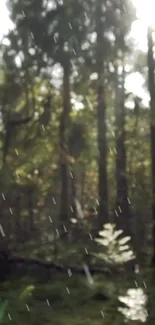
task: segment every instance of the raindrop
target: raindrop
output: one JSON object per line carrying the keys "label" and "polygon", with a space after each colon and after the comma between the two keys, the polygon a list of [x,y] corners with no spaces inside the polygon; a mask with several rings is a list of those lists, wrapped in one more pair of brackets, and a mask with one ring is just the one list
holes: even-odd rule
{"label": "raindrop", "polygon": [[144,287],[147,288],[147,286],[145,282],[146,281],[143,281]]}
{"label": "raindrop", "polygon": [[9,207],[10,213],[13,214],[13,212],[11,208],[12,207]]}
{"label": "raindrop", "polygon": [[2,237],[5,237],[5,235],[2,225],[0,223],[0,230]]}
{"label": "raindrop", "polygon": [[87,97],[85,97],[88,104],[91,110],[92,108],[93,110],[93,107],[90,101]]}
{"label": "raindrop", "polygon": [[103,318],[105,317],[103,311],[102,310],[100,311]]}
{"label": "raindrop", "polygon": [[10,313],[8,313],[8,317],[11,321],[12,319]]}
{"label": "raindrop", "polygon": [[26,17],[25,14],[26,13],[22,10],[23,17]]}
{"label": "raindrop", "polygon": [[96,201],[96,202],[99,207],[99,202],[97,198]]}
{"label": "raindrop", "polygon": [[72,214],[74,211],[71,205],[70,207]]}
{"label": "raindrop", "polygon": [[58,236],[59,236],[59,232],[57,228],[55,228],[57,235]]}
{"label": "raindrop", "polygon": [[72,273],[70,269],[67,270],[69,277],[73,276],[72,275]]}
{"label": "raindrop", "polygon": [[73,180],[73,175],[71,171],[70,174],[70,175]]}
{"label": "raindrop", "polygon": [[131,204],[131,202],[129,198],[127,198],[129,204]]}
{"label": "raindrop", "polygon": [[16,148],[15,150],[17,157],[19,154],[18,150]]}
{"label": "raindrop", "polygon": [[88,267],[86,264],[83,264],[83,267],[86,275],[89,283],[92,285],[94,282]]}
{"label": "raindrop", "polygon": [[52,223],[53,222],[50,216],[48,216],[50,222]]}
{"label": "raindrop", "polygon": [[48,299],[46,299],[46,302],[49,307],[50,305],[50,303]]}
{"label": "raindrop", "polygon": [[72,31],[72,27],[70,23],[68,23],[69,26]]}
{"label": "raindrop", "polygon": [[56,205],[56,200],[55,202],[54,196],[52,199],[54,204]]}
{"label": "raindrop", "polygon": [[57,43],[57,40],[55,36],[53,36],[54,42]]}
{"label": "raindrop", "polygon": [[26,307],[28,311],[29,313],[30,311],[30,309],[28,305],[26,303]]}
{"label": "raindrop", "polygon": [[1,193],[3,200],[7,200],[6,199],[3,193]]}
{"label": "raindrop", "polygon": [[134,281],[137,288],[138,288],[138,286],[137,281]]}
{"label": "raindrop", "polygon": [[64,224],[63,227],[63,228],[66,233],[67,233],[67,230]]}
{"label": "raindrop", "polygon": [[88,16],[85,11],[84,14],[86,18],[87,20],[88,18]]}
{"label": "raindrop", "polygon": [[70,293],[70,291],[68,287],[66,287],[66,290],[69,295]]}
{"label": "raindrop", "polygon": [[95,206],[94,209],[96,215],[97,213],[96,207]]}
{"label": "raindrop", "polygon": [[88,251],[86,247],[85,250],[85,251],[88,256]]}
{"label": "raindrop", "polygon": [[118,208],[121,214],[122,211],[120,206],[118,206]]}

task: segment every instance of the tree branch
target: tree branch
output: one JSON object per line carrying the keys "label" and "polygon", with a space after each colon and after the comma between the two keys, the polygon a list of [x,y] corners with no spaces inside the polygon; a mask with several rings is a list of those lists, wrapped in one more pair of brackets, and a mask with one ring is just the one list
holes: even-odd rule
{"label": "tree branch", "polygon": [[[67,273],[67,272],[69,269],[72,273],[81,275],[85,275],[85,271],[83,267],[72,266],[70,265],[65,266],[60,264],[57,264],[52,262],[48,262],[36,259],[26,258],[15,256],[11,256],[13,257],[8,258],[8,262],[13,265],[22,264],[28,266],[36,265],[39,267],[44,267],[44,268],[53,270],[54,272]],[[108,269],[104,269],[99,267],[89,266],[89,270],[92,275],[95,274],[105,274],[110,275],[111,273],[112,272]]]}
{"label": "tree branch", "polygon": [[11,126],[15,126],[23,124],[27,124],[28,123],[32,120],[33,116],[29,117],[27,117],[17,120],[19,119],[15,120],[11,120],[7,122],[8,126],[10,125]]}

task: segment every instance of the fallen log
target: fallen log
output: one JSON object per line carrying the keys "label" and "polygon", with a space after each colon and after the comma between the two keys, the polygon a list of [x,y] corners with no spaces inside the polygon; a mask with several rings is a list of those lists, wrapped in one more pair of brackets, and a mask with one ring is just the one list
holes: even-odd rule
{"label": "fallen log", "polygon": [[[83,266],[79,267],[70,265],[63,265],[51,262],[49,262],[37,259],[27,258],[15,256],[11,256],[13,257],[8,258],[8,263],[12,265],[17,265],[36,266],[45,268],[55,272],[66,273],[67,273],[69,269],[72,273],[81,275],[85,275],[85,269]],[[88,265],[89,271],[92,275],[99,274],[105,274],[109,275],[113,273],[109,268],[105,268],[97,267],[90,265]]]}

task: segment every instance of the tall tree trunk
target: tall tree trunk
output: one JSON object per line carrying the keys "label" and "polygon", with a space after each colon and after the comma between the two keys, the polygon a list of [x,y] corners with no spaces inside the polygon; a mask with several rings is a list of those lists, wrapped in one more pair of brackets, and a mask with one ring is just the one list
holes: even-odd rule
{"label": "tall tree trunk", "polygon": [[69,222],[70,212],[70,177],[69,173],[68,154],[68,134],[70,118],[70,112],[71,108],[70,101],[70,63],[69,59],[64,60],[63,69],[63,73],[64,71],[63,78],[63,109],[60,120],[60,168],[61,186],[60,207],[60,220],[64,222]]}
{"label": "tall tree trunk", "polygon": [[150,288],[148,298],[148,315],[147,324],[153,324],[155,319],[154,314],[154,290],[151,289],[154,288],[155,284],[155,92],[154,69],[153,44],[152,30],[151,27],[148,27],[148,32],[147,36],[148,44],[148,58],[147,56],[148,62],[148,87],[150,95],[150,126],[151,148],[151,153],[152,177],[152,216],[153,224],[152,233],[153,249],[152,262],[153,270],[152,275],[150,281]]}
{"label": "tall tree trunk", "polygon": [[18,188],[17,190],[17,194],[15,202],[15,214],[16,212],[15,221],[15,230],[16,240],[20,242],[22,241],[21,234],[21,196]]}
{"label": "tall tree trunk", "polygon": [[81,201],[81,205],[84,211],[85,199],[85,189],[86,173],[86,169],[85,164],[83,164],[81,174],[81,188],[80,195]]}
{"label": "tall tree trunk", "polygon": [[123,67],[122,80],[121,85],[119,85],[118,78],[117,67],[116,70],[116,87],[115,92],[116,100],[115,105],[116,115],[115,124],[116,146],[116,211],[118,218],[116,222],[126,234],[130,234],[130,215],[128,197],[128,189],[126,163],[126,154],[125,141],[126,137],[125,130],[125,117],[124,94],[124,85],[125,79],[124,66],[123,62]]}
{"label": "tall tree trunk", "polygon": [[153,239],[153,254],[152,263],[154,267],[155,265],[155,86],[154,75],[155,71],[154,67],[153,48],[154,43],[153,45],[152,31],[150,27],[148,29],[148,85],[150,96],[150,123],[151,143],[151,150],[152,170],[152,208],[153,228],[153,233],[152,231]]}
{"label": "tall tree trunk", "polygon": [[25,57],[24,59],[23,66],[24,74],[23,83],[25,94],[25,116],[29,116],[31,114],[30,109],[31,107],[30,102],[29,89],[30,79],[29,62],[28,44],[28,40],[26,34],[23,39],[23,49]]}
{"label": "tall tree trunk", "polygon": [[76,179],[75,166],[72,166],[72,170],[71,183],[71,206],[70,206],[72,211],[71,212],[71,216],[74,218],[78,217],[77,216],[76,205],[75,201],[77,196],[76,185]]}
{"label": "tall tree trunk", "polygon": [[96,59],[96,64],[98,77],[97,84],[97,112],[98,134],[98,143],[99,159],[98,163],[99,175],[98,181],[99,199],[98,224],[99,229],[103,224],[108,222],[108,196],[107,173],[107,150],[106,127],[106,106],[104,88],[104,44],[103,25],[102,4],[102,0],[97,0],[96,21],[97,44]]}
{"label": "tall tree trunk", "polygon": [[28,188],[27,194],[28,198],[28,214],[29,218],[28,233],[29,231],[31,235],[32,233],[33,232],[35,227],[34,223],[34,219],[33,204],[33,197],[34,193],[32,188]]}

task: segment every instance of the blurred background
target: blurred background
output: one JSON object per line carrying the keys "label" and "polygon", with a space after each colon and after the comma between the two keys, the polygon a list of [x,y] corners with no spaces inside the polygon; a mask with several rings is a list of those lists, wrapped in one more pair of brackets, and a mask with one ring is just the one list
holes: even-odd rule
{"label": "blurred background", "polygon": [[[78,324],[121,324],[128,318],[129,324],[145,322],[153,325],[154,314],[152,304],[154,297],[155,225],[155,99],[154,60],[155,26],[154,14],[155,4],[153,0],[11,0],[5,1],[1,0],[0,9],[0,175],[0,273],[2,296],[0,311],[0,322],[7,325],[11,320],[15,324]],[[132,299],[142,302],[134,312],[136,304]],[[50,298],[55,307],[54,313],[50,308]],[[43,308],[43,316],[40,315],[40,308]],[[121,304],[127,305],[124,309]]]}

